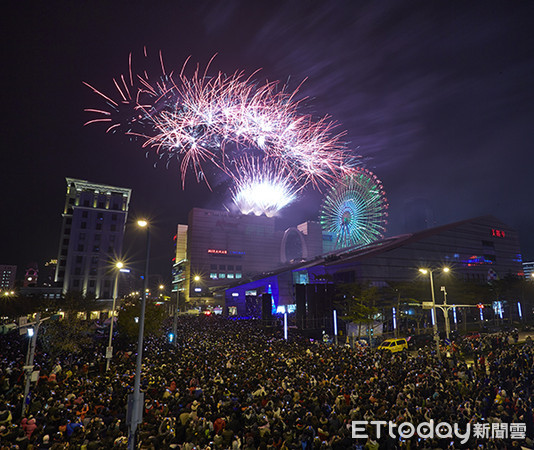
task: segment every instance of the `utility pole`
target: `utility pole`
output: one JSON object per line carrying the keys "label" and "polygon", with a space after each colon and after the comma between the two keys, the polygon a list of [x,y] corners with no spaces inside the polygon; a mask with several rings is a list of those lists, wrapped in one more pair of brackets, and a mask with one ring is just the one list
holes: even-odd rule
{"label": "utility pole", "polygon": [[176,348],[177,344],[176,342],[177,340],[177,333],[178,315],[179,305],[180,295],[180,291],[178,287],[177,292],[177,298],[176,305],[174,313],[173,330],[173,344]]}
{"label": "utility pole", "polygon": [[35,328],[32,335],[30,345],[28,356],[24,367],[25,375],[25,385],[24,394],[22,402],[22,416],[24,416],[26,412],[27,404],[31,381],[31,376],[33,371],[34,363],[34,358],[37,340],[37,337],[40,324],[40,313],[37,313],[36,316]]}
{"label": "utility pole", "polygon": [[441,286],[441,290],[444,294],[444,304],[439,308],[443,311],[445,319],[446,337],[448,341],[450,337],[450,327],[449,310],[452,308],[447,306],[447,294],[445,286]]}

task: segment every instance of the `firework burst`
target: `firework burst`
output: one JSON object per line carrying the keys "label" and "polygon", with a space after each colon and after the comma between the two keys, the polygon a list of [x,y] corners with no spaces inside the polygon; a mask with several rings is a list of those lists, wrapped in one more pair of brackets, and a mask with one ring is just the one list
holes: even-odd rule
{"label": "firework burst", "polygon": [[[146,70],[134,75],[130,54],[128,76],[122,75],[113,81],[118,96],[115,100],[87,83],[84,83],[105,101],[108,109],[96,108],[87,109],[93,116],[85,125],[102,122],[108,125],[107,132],[122,131],[141,140],[145,149],[167,163],[173,159],[179,160],[182,184],[188,172],[194,172],[196,179],[208,182],[204,166],[210,164],[235,180],[234,200],[242,211],[273,213],[295,199],[296,193],[308,185],[318,188],[330,186],[352,166],[342,139],[344,133],[335,133],[337,125],[327,117],[317,120],[299,111],[300,100],[296,99],[299,89],[292,91],[276,82],[259,83],[253,79],[257,72],[247,77],[241,71],[228,76],[219,71],[215,76],[207,76],[212,60],[202,72],[198,66],[191,77],[185,75],[186,62],[178,74],[167,73],[160,53],[161,75],[152,79]],[[271,205],[264,202],[255,206],[254,198],[260,199],[259,189],[270,190],[272,198],[284,199]]]}
{"label": "firework burst", "polygon": [[299,188],[295,181],[279,163],[274,160],[262,159],[245,156],[236,161],[235,166],[237,173],[232,174],[235,182],[232,192],[232,200],[242,214],[247,214],[264,215],[271,217],[275,215],[282,209],[294,201],[297,197]]}

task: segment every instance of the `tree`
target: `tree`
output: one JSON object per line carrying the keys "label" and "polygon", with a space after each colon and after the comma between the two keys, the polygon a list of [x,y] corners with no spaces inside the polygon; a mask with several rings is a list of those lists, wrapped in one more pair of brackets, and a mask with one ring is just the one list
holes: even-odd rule
{"label": "tree", "polygon": [[42,324],[38,336],[43,350],[48,353],[53,357],[59,356],[65,354],[77,354],[82,352],[93,344],[93,333],[90,322],[82,320],[76,317],[62,320],[52,319]]}
{"label": "tree", "polygon": [[78,291],[68,291],[65,295],[61,305],[68,315],[80,312],[89,312],[97,309],[97,303],[95,295],[93,293],[89,293],[85,295]]}
{"label": "tree", "polygon": [[[412,320],[416,322],[417,334],[420,334],[420,328],[423,320],[427,315],[426,311],[421,308],[422,302],[421,298],[425,298],[425,288],[428,289],[428,286],[420,280],[415,280],[408,282],[389,282],[389,286],[381,289],[382,298],[387,299],[383,305],[390,308],[395,307],[397,311],[398,327],[400,327],[403,320],[410,316],[403,314],[403,310],[412,309],[414,306]],[[408,322],[405,327],[409,327]]]}
{"label": "tree", "polygon": [[[119,311],[118,324],[119,333],[123,334],[127,339],[132,340],[137,339],[139,331],[139,323],[134,319],[140,317],[140,302],[125,304]],[[157,305],[147,300],[145,313],[144,334],[147,335],[160,335],[162,331],[161,328],[164,316],[164,309],[159,305]]]}
{"label": "tree", "polygon": [[361,335],[361,327],[362,323],[368,325],[374,322],[374,318],[378,311],[376,304],[378,297],[378,291],[376,287],[357,283],[344,284],[339,286],[339,293],[335,302],[337,307],[340,309],[342,314],[340,318],[347,321],[358,323],[358,339]]}

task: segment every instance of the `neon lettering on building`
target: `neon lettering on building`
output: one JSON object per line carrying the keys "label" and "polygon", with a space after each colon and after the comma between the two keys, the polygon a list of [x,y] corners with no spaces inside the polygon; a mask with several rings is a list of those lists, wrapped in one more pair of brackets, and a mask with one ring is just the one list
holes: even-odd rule
{"label": "neon lettering on building", "polygon": [[229,253],[228,252],[227,250],[217,249],[208,249],[207,253],[208,252],[210,254],[221,254],[225,255]]}

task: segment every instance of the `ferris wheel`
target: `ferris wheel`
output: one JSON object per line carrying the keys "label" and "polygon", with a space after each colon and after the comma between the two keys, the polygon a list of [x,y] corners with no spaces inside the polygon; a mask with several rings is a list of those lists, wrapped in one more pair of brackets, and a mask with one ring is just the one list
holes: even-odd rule
{"label": "ferris wheel", "polygon": [[324,199],[320,209],[320,222],[323,230],[334,235],[335,247],[339,249],[360,245],[366,245],[382,238],[385,232],[387,223],[387,212],[388,204],[382,184],[375,174],[364,168],[357,168],[329,191]]}

